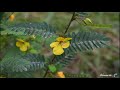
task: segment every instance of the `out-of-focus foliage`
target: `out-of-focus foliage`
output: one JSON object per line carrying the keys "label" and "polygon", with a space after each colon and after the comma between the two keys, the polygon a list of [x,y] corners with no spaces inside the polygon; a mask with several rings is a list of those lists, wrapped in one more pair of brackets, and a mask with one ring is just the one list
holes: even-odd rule
{"label": "out-of-focus foliage", "polygon": [[[67,64],[68,66],[62,69],[65,73],[67,78],[68,77],[100,77],[100,74],[113,74],[117,73],[117,77],[118,77],[120,69],[119,60],[119,32],[118,34],[119,28],[119,13],[115,12],[89,12],[89,16],[93,23],[97,24],[106,25],[110,25],[113,27],[100,27],[98,28],[90,26],[84,25],[84,22],[80,20],[79,23],[77,21],[73,21],[73,23],[72,23],[69,31],[70,33],[71,34],[67,36],[71,36],[73,38],[71,46],[70,51],[66,50],[67,54],[69,52],[75,52],[76,54],[74,57],[71,53],[71,55],[64,54],[56,57],[55,62],[61,60],[61,61],[57,63],[55,64],[57,69],[60,69],[59,63],[63,66]],[[55,33],[59,33],[59,34],[63,33],[71,17],[71,14],[60,12],[51,12],[47,13],[39,12],[31,12],[33,13],[27,12],[16,12],[15,15],[16,16],[14,21],[12,23],[9,19],[7,23],[10,26],[14,26],[14,24],[19,23],[29,23],[29,24],[34,22],[39,23],[41,23],[45,21],[54,27],[56,27],[56,29],[49,29],[49,26],[45,27],[49,30],[49,33],[42,32],[38,33],[36,33],[38,38],[34,41],[31,41],[32,47],[30,51],[32,53],[41,55],[45,55],[46,58],[52,55],[51,49],[49,48],[49,44],[55,40],[56,36],[42,39],[41,35],[42,36],[44,37],[52,36],[54,32]],[[0,35],[0,60],[4,62],[8,60],[9,62],[9,59],[4,60],[5,53],[10,48],[6,48],[6,47],[10,47],[14,45],[13,41],[15,41],[14,36],[10,35]],[[16,69],[20,70],[18,66],[14,68],[9,68],[9,64],[14,64],[14,60],[11,56],[11,60],[13,60],[13,63],[8,63],[7,69],[11,69],[12,70],[8,70],[12,73],[10,75],[6,72],[1,74],[6,76],[7,77],[42,77],[43,74],[38,71],[36,70],[34,74],[30,71],[23,73],[19,72],[15,73],[11,71]],[[34,61],[36,60],[32,58],[31,60],[18,60],[17,62],[19,63],[26,62],[26,64],[21,66],[20,67],[23,67],[22,71],[26,71],[27,70],[31,67],[35,69],[36,68],[42,67],[41,62],[39,65],[39,61]],[[81,52],[76,52],[75,46],[79,49],[76,50],[82,51],[83,49],[87,49],[98,48],[108,44],[105,40],[104,36],[101,35],[104,34],[111,39],[110,46],[107,48],[97,49],[99,50],[95,49],[93,51]],[[78,15],[81,15],[82,20],[85,16],[83,15],[88,16],[87,14],[82,13],[78,13]],[[20,31],[14,27],[10,27],[12,31]],[[98,36],[96,32],[95,34],[91,36],[91,35],[93,31],[100,33],[102,34]],[[28,35],[32,33],[32,34],[34,33],[30,31],[26,33],[28,34]],[[86,33],[77,33],[82,31],[86,31]],[[23,36],[19,36],[15,36],[22,38],[26,38]],[[80,37],[80,41],[76,38],[77,36]],[[28,56],[36,58],[38,56],[34,55],[36,56]],[[8,16],[11,14],[7,13],[4,13]],[[19,58],[19,55],[17,54],[16,58]],[[49,59],[46,59],[46,62],[49,62]],[[88,44],[92,45],[90,46],[92,47],[88,47]],[[40,25],[37,26],[43,29]],[[79,48],[79,45],[81,45],[82,48]],[[32,28],[30,26],[29,29],[27,27],[28,30]],[[85,39],[85,35],[86,35],[87,40]],[[86,41],[84,42],[81,40],[85,40]],[[73,31],[76,33],[71,33]],[[0,18],[3,15],[1,14]],[[41,57],[44,60],[43,56]],[[7,31],[8,29],[4,30]],[[85,47],[82,46],[83,44]],[[22,30],[24,29],[25,31],[24,27]],[[32,30],[34,29],[33,27]],[[62,58],[63,60],[60,59]]]}

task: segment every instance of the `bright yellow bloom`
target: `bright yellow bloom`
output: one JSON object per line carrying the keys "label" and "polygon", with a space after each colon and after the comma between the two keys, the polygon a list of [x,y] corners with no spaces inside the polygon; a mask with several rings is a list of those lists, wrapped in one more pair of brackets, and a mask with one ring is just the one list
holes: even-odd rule
{"label": "bright yellow bloom", "polygon": [[15,17],[15,15],[13,14],[9,17],[10,21],[13,21]]}
{"label": "bright yellow bloom", "polygon": [[68,48],[70,45],[70,41],[69,40],[73,39],[71,38],[58,37],[55,42],[51,43],[50,46],[52,49],[53,47],[53,53],[56,55],[60,55],[64,53],[63,47],[64,48]]}
{"label": "bright yellow bloom", "polygon": [[25,41],[21,39],[16,39],[19,41],[16,42],[16,46],[20,48],[20,50],[24,52],[24,51],[28,51],[26,50],[30,47],[30,43]]}
{"label": "bright yellow bloom", "polygon": [[63,72],[61,71],[59,72],[57,72],[57,76],[61,78],[65,78],[65,76]]}

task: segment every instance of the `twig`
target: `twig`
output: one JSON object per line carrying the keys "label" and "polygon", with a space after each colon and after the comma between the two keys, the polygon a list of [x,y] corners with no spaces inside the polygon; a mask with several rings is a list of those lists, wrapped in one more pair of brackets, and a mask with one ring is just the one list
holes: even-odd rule
{"label": "twig", "polygon": [[74,11],[71,19],[64,33],[65,35],[69,29],[70,26],[73,20],[75,20],[75,13]]}
{"label": "twig", "polygon": [[6,19],[6,21],[9,19],[12,14],[14,14],[14,12],[12,12]]}
{"label": "twig", "polygon": [[[74,11],[71,19],[64,33],[65,35],[69,29],[70,26],[73,20],[75,20],[75,13]],[[43,77],[44,79],[47,75],[49,70],[48,66],[46,70],[46,71]],[[52,64],[53,63],[56,56],[54,54],[54,56],[50,63],[48,64]]]}
{"label": "twig", "polygon": [[[47,69],[43,77],[44,79],[47,75],[49,70],[48,66]],[[48,64],[52,64],[53,63],[56,56],[54,54],[54,56],[50,63]]]}

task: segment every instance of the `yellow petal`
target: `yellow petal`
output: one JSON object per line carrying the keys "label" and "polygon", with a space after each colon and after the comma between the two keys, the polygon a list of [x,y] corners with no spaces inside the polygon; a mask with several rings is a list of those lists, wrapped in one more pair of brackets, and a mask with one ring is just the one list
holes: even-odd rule
{"label": "yellow petal", "polygon": [[23,42],[25,43],[23,44],[29,48],[30,47],[30,43],[28,42]]}
{"label": "yellow petal", "polygon": [[24,52],[25,51],[27,51],[27,46],[23,45],[20,47],[20,50]]}
{"label": "yellow petal", "polygon": [[65,78],[65,76],[63,72],[57,72],[57,76],[61,78]]}
{"label": "yellow petal", "polygon": [[68,48],[70,46],[70,42],[68,41],[64,42],[61,43],[62,48]]}
{"label": "yellow petal", "polygon": [[53,48],[53,53],[56,55],[60,55],[64,53],[64,51],[62,47],[60,46],[62,45],[59,45]]}
{"label": "yellow petal", "polygon": [[15,15],[13,14],[9,17],[10,21],[13,21],[15,17]]}
{"label": "yellow petal", "polygon": [[53,48],[57,46],[58,46],[59,42],[54,42],[50,44],[50,47]]}
{"label": "yellow petal", "polygon": [[64,41],[72,40],[72,38],[65,38]]}
{"label": "yellow petal", "polygon": [[60,42],[60,41],[64,41],[65,38],[61,37],[58,37],[56,40]]}
{"label": "yellow petal", "polygon": [[19,47],[23,45],[23,43],[18,41],[17,43],[16,41],[16,46]]}

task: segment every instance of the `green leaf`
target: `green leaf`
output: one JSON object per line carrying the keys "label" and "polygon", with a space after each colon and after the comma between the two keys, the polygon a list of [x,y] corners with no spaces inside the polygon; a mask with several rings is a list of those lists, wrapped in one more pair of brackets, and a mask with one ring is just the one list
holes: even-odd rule
{"label": "green leaf", "polygon": [[63,69],[61,68],[68,66],[74,59],[75,61],[75,55],[70,53],[67,53],[65,50],[65,53],[59,56],[56,56],[55,61],[54,59],[54,64],[55,62],[56,66],[59,66],[59,69]]}
{"label": "green leaf", "polygon": [[6,31],[3,32],[6,34],[21,35],[30,35],[41,36],[45,38],[52,37],[54,34],[55,36],[55,29],[51,26],[48,24],[44,22],[42,23],[21,23],[13,25],[10,25],[6,27]]}
{"label": "green leaf", "polygon": [[82,72],[78,73],[80,74],[77,74],[65,73],[66,78],[90,78],[90,75],[86,73]]}
{"label": "green leaf", "polygon": [[76,12],[76,16],[77,15],[80,17],[87,17],[88,15],[88,13],[84,12]]}
{"label": "green leaf", "polygon": [[39,53],[38,52],[38,51],[32,48],[30,51],[30,53],[35,54]]}
{"label": "green leaf", "polygon": [[56,56],[55,60],[54,61],[56,65],[62,65],[61,69],[62,68],[65,67],[71,63],[72,61],[76,59],[75,56],[77,52],[82,51],[92,50],[96,48],[102,48],[106,46],[108,46],[109,40],[111,40],[104,35],[99,33],[94,32],[90,32],[82,31],[83,32],[74,33],[74,32],[71,34],[69,34],[65,37],[69,37],[72,38],[71,42],[70,47],[69,47],[65,49],[64,50],[64,54],[60,55],[61,56]]}
{"label": "green leaf", "polygon": [[55,65],[51,64],[53,65],[50,65],[48,66],[50,71],[53,73],[56,72],[57,69],[56,69]]}
{"label": "green leaf", "polygon": [[69,34],[66,36],[72,38],[71,43],[69,48],[65,49],[67,53],[75,53],[79,51],[94,50],[92,49],[98,48],[102,48],[108,46],[108,44],[110,40],[109,38],[102,34],[96,32],[92,32],[80,31],[82,32],[74,33],[74,32],[71,34]]}
{"label": "green leaf", "polygon": [[8,73],[15,72],[21,72],[34,71],[39,70],[43,68],[44,68],[45,64],[45,59],[43,55],[35,54],[24,54],[21,52],[20,52],[18,48],[13,48],[9,49],[9,50],[4,57],[0,63],[0,68],[1,72],[4,71]]}

